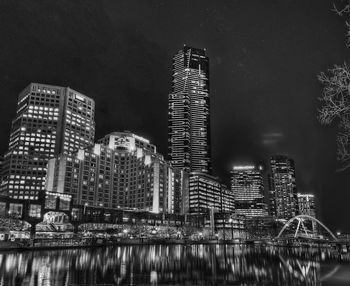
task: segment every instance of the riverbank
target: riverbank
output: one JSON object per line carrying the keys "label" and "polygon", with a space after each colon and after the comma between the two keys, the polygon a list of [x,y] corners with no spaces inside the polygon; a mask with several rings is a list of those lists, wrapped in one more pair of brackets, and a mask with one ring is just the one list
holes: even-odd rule
{"label": "riverbank", "polygon": [[110,241],[112,240],[96,239],[68,239],[66,240],[57,240],[25,241],[13,241],[15,242],[7,241],[6,242],[2,241],[0,243],[0,252],[7,251],[15,250],[19,251],[28,250],[41,250],[48,249],[46,250],[60,249],[83,248],[95,247],[114,246],[141,245],[185,245],[210,244],[215,245],[230,244],[234,245],[241,244],[246,244],[239,241],[225,240],[195,240],[173,239],[121,239]]}
{"label": "riverbank", "polygon": [[[13,251],[21,251],[67,249],[103,247],[113,246],[162,245],[201,245],[199,244],[208,245],[257,245],[274,246],[292,248],[302,248],[306,246],[298,245],[282,245],[272,242],[274,241],[265,242],[230,240],[196,240],[174,239],[144,239],[146,238],[138,239],[118,239],[110,240],[98,238],[88,238],[86,239],[62,239],[58,240],[52,239],[20,241],[0,241],[0,252]],[[305,248],[331,248],[331,245],[316,246],[310,245]]]}

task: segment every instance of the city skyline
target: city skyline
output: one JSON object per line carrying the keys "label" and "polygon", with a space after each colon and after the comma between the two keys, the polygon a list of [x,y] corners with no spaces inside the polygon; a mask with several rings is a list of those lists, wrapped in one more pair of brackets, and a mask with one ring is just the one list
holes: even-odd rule
{"label": "city skyline", "polygon": [[[294,23],[295,33],[291,40],[300,58],[286,55],[287,49],[283,43],[276,43],[275,34],[269,32],[270,20],[259,30],[255,21],[250,28],[245,27],[241,35],[234,26],[240,19],[229,21],[223,10],[224,5],[218,7],[217,13],[223,15],[222,19],[217,15],[206,13],[204,8],[194,15],[207,15],[209,23],[221,21],[222,34],[235,33],[238,41],[230,42],[225,46],[216,45],[201,32],[197,37],[194,32],[200,30],[200,23],[209,28],[204,20],[189,31],[172,39],[157,40],[158,32],[152,31],[152,26],[147,25],[137,33],[146,36],[138,40],[123,36],[129,49],[120,51],[121,55],[130,54],[131,63],[140,63],[140,72],[107,49],[109,57],[115,56],[111,65],[101,69],[105,59],[93,56],[90,62],[86,61],[88,56],[99,52],[100,47],[94,42],[78,56],[71,48],[64,49],[67,38],[63,36],[53,55],[34,55],[33,61],[41,64],[34,65],[32,73],[28,74],[21,69],[22,63],[14,62],[19,71],[19,77],[12,72],[10,65],[3,65],[2,95],[4,99],[2,132],[5,143],[1,142],[2,153],[4,153],[9,131],[7,124],[13,117],[15,108],[14,99],[22,88],[31,81],[71,86],[97,101],[97,138],[116,130],[130,130],[151,139],[162,154],[166,155],[166,125],[167,95],[170,91],[171,55],[185,43],[191,46],[205,47],[212,62],[211,70],[212,118],[213,164],[218,176],[228,178],[230,167],[234,162],[267,162],[272,154],[286,153],[295,159],[299,192],[313,192],[320,201],[321,218],[325,223],[341,229],[346,228],[346,221],[332,212],[348,198],[345,190],[349,184],[347,179],[348,171],[342,174],[335,174],[335,145],[332,140],[336,137],[333,128],[322,128],[316,120],[317,100],[321,88],[316,80],[317,73],[347,59],[346,50],[342,40],[345,36],[343,21],[330,11],[331,5],[314,3],[309,5],[285,3],[268,14],[284,11],[290,20],[296,11],[303,13],[301,23]],[[115,20],[110,16],[116,13],[114,4],[105,2],[105,6],[96,4],[83,9],[97,8],[93,18],[99,29],[123,26],[123,18]],[[51,59],[65,74],[55,72],[44,65],[45,59]],[[155,65],[147,76],[143,75],[144,67],[149,62]],[[180,7],[173,7],[169,4],[156,8],[161,11],[172,8],[177,12]],[[99,35],[105,44],[110,34],[115,37],[114,32],[107,29],[107,35]],[[266,52],[267,47],[275,47],[276,57]],[[277,31],[282,33],[287,23],[280,18],[281,27]],[[97,73],[98,69],[109,76],[103,80]],[[262,48],[267,58],[259,57],[258,48]],[[125,82],[120,90],[112,81]],[[281,39],[288,42],[288,32],[292,32],[292,26]],[[150,100],[143,99],[154,91],[156,95]],[[26,19],[26,10],[15,11]],[[53,44],[49,38],[42,52]],[[300,68],[301,61],[306,61],[304,73]],[[284,60],[290,71],[277,62]],[[303,33],[300,28],[302,24],[309,24]],[[87,74],[88,70],[97,77],[93,80]],[[121,74],[114,65],[119,65],[125,74]],[[243,12],[250,4],[240,4]],[[52,37],[62,37],[58,29]],[[300,43],[307,50],[303,53],[299,47]],[[166,20],[162,19],[167,28],[172,30]],[[268,7],[259,6],[265,14]],[[28,41],[23,33],[18,38]],[[22,53],[20,58],[25,60],[28,56]],[[220,31],[215,33],[220,43]],[[132,9],[133,5],[129,4],[123,8]],[[66,17],[65,10],[58,17]],[[188,9],[193,10],[193,4],[189,4]],[[300,65],[292,64],[293,58]],[[107,14],[107,21],[101,20]],[[65,57],[67,61],[57,62]],[[74,47],[81,47],[76,42]],[[157,105],[152,103],[157,98]],[[111,71],[116,72],[114,77]],[[112,8],[106,12],[107,7]],[[82,35],[80,39],[88,36]]]}

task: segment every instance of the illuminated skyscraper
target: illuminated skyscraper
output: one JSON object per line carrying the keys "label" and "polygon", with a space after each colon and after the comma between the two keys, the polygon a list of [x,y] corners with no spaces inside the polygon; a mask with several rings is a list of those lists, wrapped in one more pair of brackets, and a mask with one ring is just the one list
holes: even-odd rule
{"label": "illuminated skyscraper", "polygon": [[173,58],[173,68],[172,91],[168,99],[168,147],[169,159],[174,167],[188,171],[211,173],[210,123],[209,75],[209,60],[206,54],[205,50],[184,46]]}
{"label": "illuminated skyscraper", "polygon": [[189,179],[189,195],[188,206],[185,208],[187,212],[192,213],[206,213],[212,210],[218,212],[218,211],[222,212],[224,211],[233,213],[234,209],[234,198],[231,190],[227,188],[224,184],[221,184],[218,178],[204,173],[198,172],[191,172]]}
{"label": "illuminated skyscraper", "polygon": [[45,180],[48,160],[56,155],[63,153],[69,153],[79,149],[93,144],[95,131],[94,112],[94,101],[90,98],[70,88],[34,83],[32,83],[19,94],[16,117],[12,122],[12,125],[8,152],[4,155],[3,174],[3,181],[0,189],[2,193],[14,198],[23,199],[37,199],[39,192],[45,189]]}
{"label": "illuminated skyscraper", "polygon": [[315,198],[313,194],[305,194],[299,193],[297,194],[298,202],[298,214],[307,215],[314,217],[316,217],[315,204]]}
{"label": "illuminated skyscraper", "polygon": [[272,156],[270,161],[271,165],[271,175],[269,176],[270,194],[270,203],[271,215],[283,219],[289,219],[297,215],[298,211],[297,191],[296,184],[295,168],[294,161],[286,156],[279,155],[275,156]]}
{"label": "illuminated skyscraper", "polygon": [[267,208],[266,204],[264,200],[264,185],[263,181],[262,168],[261,166],[247,165],[239,166],[234,166],[231,172],[231,188],[234,194],[235,208],[236,213],[240,215],[245,215],[246,217],[267,216]]}
{"label": "illuminated skyscraper", "polygon": [[[301,215],[308,215],[312,217],[316,218],[315,199],[314,195],[312,194],[307,194],[297,193],[298,205],[298,214]],[[315,234],[317,233],[317,225],[314,221],[310,222],[311,221],[308,221],[304,222],[304,226],[305,226]]]}

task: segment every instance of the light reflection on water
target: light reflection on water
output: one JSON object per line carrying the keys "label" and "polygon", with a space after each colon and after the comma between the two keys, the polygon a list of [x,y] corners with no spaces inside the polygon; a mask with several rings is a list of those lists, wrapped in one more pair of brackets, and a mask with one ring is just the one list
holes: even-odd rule
{"label": "light reflection on water", "polygon": [[78,249],[9,253],[0,253],[0,286],[25,285],[51,286],[72,285],[162,285],[166,284],[177,285],[338,285],[350,285],[350,265],[346,262],[338,263],[337,256],[329,252],[314,250],[300,251],[296,250],[259,247],[253,247],[213,245],[194,245],[190,246],[174,245],[167,246],[155,245],[148,246],[125,246],[89,249]]}

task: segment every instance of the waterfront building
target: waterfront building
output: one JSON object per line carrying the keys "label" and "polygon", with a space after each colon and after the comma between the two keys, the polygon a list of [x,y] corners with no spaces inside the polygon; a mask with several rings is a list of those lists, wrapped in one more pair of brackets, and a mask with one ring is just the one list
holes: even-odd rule
{"label": "waterfront building", "polygon": [[234,197],[235,205],[235,210],[237,214],[246,216],[247,217],[267,216],[267,207],[264,198],[264,188],[263,175],[262,173],[263,169],[261,166],[251,165],[235,165],[231,171],[231,189],[233,193]]}
{"label": "waterfront building", "polygon": [[173,172],[169,173],[172,174],[171,181],[171,189],[173,190],[168,197],[169,202],[168,205],[173,206],[173,209],[168,211],[171,213],[180,214],[184,214],[188,213],[189,197],[189,173],[183,170],[172,168]]}
{"label": "waterfront building", "polygon": [[294,160],[286,156],[280,155],[272,156],[270,161],[271,167],[271,175],[269,176],[270,198],[270,206],[271,214],[275,217],[280,219],[284,219],[288,220],[298,214],[298,209],[297,192],[295,170]]}
{"label": "waterfront building", "polygon": [[176,173],[169,163],[165,161],[162,155],[156,152],[156,148],[148,140],[130,132],[113,132],[102,139],[92,147],[78,150],[78,152],[71,154],[62,154],[50,160],[47,181],[47,190],[72,195],[75,204],[102,206],[110,208],[126,208],[137,209],[159,213],[173,213],[181,208],[179,204],[181,197],[185,191],[181,188],[186,186],[185,177],[180,183],[182,173]]}
{"label": "waterfront building", "polygon": [[61,153],[66,154],[93,144],[95,131],[94,112],[95,107],[92,99],[68,87],[64,87],[35,83],[31,83],[19,94],[16,115],[12,123],[9,145],[9,149],[4,156],[3,171],[2,169],[3,180],[0,189],[0,193],[4,194],[16,199],[38,199],[39,192],[45,191],[45,180],[48,160],[53,157]]}
{"label": "waterfront building", "polygon": [[32,200],[14,199],[7,196],[0,196],[0,222],[4,228],[17,232],[24,227],[23,220],[34,235],[36,229],[38,235],[50,232],[55,233],[64,227],[67,227],[68,222],[75,226],[74,231],[83,231],[83,230],[104,232],[107,230],[116,229],[116,224],[120,228],[125,228],[125,225],[132,225],[137,230],[140,236],[140,228],[152,226],[163,227],[165,231],[169,227],[177,227],[186,226],[204,228],[204,216],[194,218],[189,215],[156,213],[133,209],[109,208],[101,206],[81,205],[74,204],[70,195],[59,193],[46,192],[39,194],[39,200]]}
{"label": "waterfront building", "polygon": [[189,202],[188,211],[191,213],[207,213],[211,210],[217,212],[228,211],[232,213],[234,211],[234,207],[233,194],[225,185],[221,184],[217,177],[212,176],[208,174],[197,172],[191,172],[189,179]]}
{"label": "waterfront building", "polygon": [[229,189],[225,184],[221,184],[221,190],[220,203],[221,201],[220,210],[221,212],[232,213],[235,211],[235,204],[234,195],[230,187]]}
{"label": "waterfront building", "polygon": [[209,60],[204,49],[200,49],[184,46],[181,50],[177,52],[173,58],[172,92],[168,96],[168,153],[170,161],[175,168],[198,172],[211,174],[212,167],[211,160],[210,129],[210,110],[209,87]]}
{"label": "waterfront building", "polygon": [[[298,205],[298,214],[303,215],[308,215],[316,218],[315,198],[313,194],[307,194],[297,193]],[[313,221],[311,222],[306,222],[303,224],[315,234],[317,234],[317,224]]]}
{"label": "waterfront building", "polygon": [[314,217],[316,217],[315,202],[315,198],[313,194],[307,194],[297,193],[298,205],[298,214],[307,215]]}
{"label": "waterfront building", "polygon": [[275,238],[278,234],[279,230],[280,231],[284,224],[277,221],[272,216],[266,215],[268,216],[259,216],[245,217],[244,221],[245,225],[245,228],[247,232],[247,237],[251,239],[258,239]]}
{"label": "waterfront building", "polygon": [[211,229],[211,238],[222,239],[226,240],[227,239],[247,239],[247,234],[245,224],[245,218],[244,216],[232,214],[232,212],[217,212],[205,217],[204,226]]}

